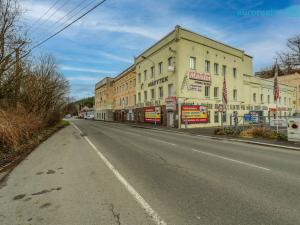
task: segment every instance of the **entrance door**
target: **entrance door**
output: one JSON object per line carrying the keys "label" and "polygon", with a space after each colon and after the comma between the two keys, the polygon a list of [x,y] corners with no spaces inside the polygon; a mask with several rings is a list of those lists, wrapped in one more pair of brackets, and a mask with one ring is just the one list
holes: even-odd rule
{"label": "entrance door", "polygon": [[168,127],[174,127],[174,112],[168,112],[168,125],[167,123]]}

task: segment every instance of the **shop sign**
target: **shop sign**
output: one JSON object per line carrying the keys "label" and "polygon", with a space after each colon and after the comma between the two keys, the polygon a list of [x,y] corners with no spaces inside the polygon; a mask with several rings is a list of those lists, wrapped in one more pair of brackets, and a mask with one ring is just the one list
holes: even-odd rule
{"label": "shop sign", "polygon": [[252,120],[252,115],[250,114],[244,114],[244,122],[251,122]]}
{"label": "shop sign", "polygon": [[200,85],[198,85],[192,84],[191,86],[190,84],[188,90],[193,91],[201,92],[202,88]]}
{"label": "shop sign", "polygon": [[278,119],[270,118],[270,126],[276,126],[278,125],[280,127],[287,127],[287,119],[283,118]]}
{"label": "shop sign", "polygon": [[176,97],[169,97],[165,99],[166,109],[168,111],[176,111],[177,107],[175,106],[177,106],[176,101]]}
{"label": "shop sign", "polygon": [[151,81],[149,84],[148,82],[148,87],[154,86],[165,82],[168,82],[168,77],[167,76],[162,78],[161,78],[154,81]]}
{"label": "shop sign", "polygon": [[155,123],[156,120],[156,123],[160,123],[161,121],[161,114],[160,107],[148,107],[144,108],[144,122],[149,123]]}
{"label": "shop sign", "polygon": [[201,73],[194,71],[189,71],[187,72],[188,74],[189,79],[194,80],[207,82],[211,82],[211,78],[210,74],[206,73]]}
{"label": "shop sign", "polygon": [[188,124],[207,123],[208,121],[208,115],[207,108],[206,106],[196,105],[184,105],[181,107],[182,113],[182,123],[184,124],[187,119]]}

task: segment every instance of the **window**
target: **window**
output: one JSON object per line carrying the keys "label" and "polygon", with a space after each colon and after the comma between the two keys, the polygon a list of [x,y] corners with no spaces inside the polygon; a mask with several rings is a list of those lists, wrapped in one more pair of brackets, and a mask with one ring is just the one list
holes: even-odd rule
{"label": "window", "polygon": [[138,77],[138,83],[141,83],[141,74],[139,72]]}
{"label": "window", "polygon": [[209,97],[210,95],[210,87],[209,86],[205,86],[205,97]]}
{"label": "window", "polygon": [[190,57],[190,69],[191,69],[195,70],[196,68],[196,57]]}
{"label": "window", "polygon": [[222,120],[223,118],[223,122],[226,122],[226,117],[227,119],[226,112],[222,112],[222,118],[223,116]]}
{"label": "window", "polygon": [[155,67],[153,65],[151,68],[151,78],[153,78],[155,74]]}
{"label": "window", "polygon": [[163,87],[159,87],[159,97],[162,98],[163,98]]}
{"label": "window", "polygon": [[214,87],[214,97],[217,98],[218,96],[218,87]]}
{"label": "window", "polygon": [[155,90],[153,89],[151,89],[151,99],[154,99],[155,97]]}
{"label": "window", "polygon": [[147,70],[145,70],[144,73],[144,81],[148,80],[147,79]]}
{"label": "window", "polygon": [[227,70],[226,65],[223,65],[222,68],[222,75],[225,76],[226,76],[226,68]]}
{"label": "window", "polygon": [[148,101],[147,100],[147,91],[144,91],[144,102]]}
{"label": "window", "polygon": [[159,65],[159,74],[162,74],[163,72],[163,62],[160,62]]}
{"label": "window", "polygon": [[136,103],[136,95],[133,96],[134,105],[136,105],[137,101]]}
{"label": "window", "polygon": [[168,66],[174,67],[172,66],[174,66],[174,62],[173,57],[169,57],[168,60]]}
{"label": "window", "polygon": [[128,103],[128,97],[126,97],[125,104],[127,107]]}
{"label": "window", "polygon": [[291,106],[291,98],[289,98],[289,106]]}
{"label": "window", "polygon": [[138,103],[141,103],[141,93],[138,93]]}
{"label": "window", "polygon": [[121,106],[122,105],[122,101],[120,97],[119,102],[119,106]]}
{"label": "window", "polygon": [[286,97],[284,97],[284,105],[286,105],[287,101]]}
{"label": "window", "polygon": [[220,112],[216,111],[214,113],[214,122],[217,123],[219,122],[219,113]]}
{"label": "window", "polygon": [[206,59],[205,64],[205,71],[206,73],[210,73],[210,61],[207,61]]}
{"label": "window", "polygon": [[126,90],[128,90],[128,83],[126,83]]}
{"label": "window", "polygon": [[236,101],[237,101],[237,89],[234,89],[233,92],[233,100]]}
{"label": "window", "polygon": [[218,63],[214,63],[214,74],[217,75],[219,74],[219,64]]}
{"label": "window", "polygon": [[269,96],[268,94],[267,99],[268,104],[270,104],[270,94]]}
{"label": "window", "polygon": [[263,94],[261,94],[261,98],[260,99],[261,103],[264,103],[264,101],[263,98],[264,100],[263,96],[264,98]]}
{"label": "window", "polygon": [[236,78],[237,76],[237,69],[235,68],[233,68],[233,77]]}
{"label": "window", "polygon": [[256,93],[253,93],[253,102],[256,103]]}
{"label": "window", "polygon": [[168,84],[168,96],[173,96],[173,84]]}
{"label": "window", "polygon": [[137,86],[136,85],[136,79],[134,79],[133,82],[133,87]]}

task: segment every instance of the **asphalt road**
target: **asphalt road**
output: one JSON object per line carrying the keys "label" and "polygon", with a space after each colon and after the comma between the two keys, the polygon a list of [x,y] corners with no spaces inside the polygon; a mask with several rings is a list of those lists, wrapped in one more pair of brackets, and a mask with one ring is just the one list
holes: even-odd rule
{"label": "asphalt road", "polygon": [[[0,186],[0,209],[0,218],[8,224],[23,224],[25,218],[28,224],[127,224],[132,225],[153,224],[190,225],[194,224],[217,225],[271,225],[300,224],[300,152],[213,139],[146,129],[134,128],[126,125],[94,121],[74,120],[75,128],[69,127],[61,131],[42,145],[11,173],[4,185]],[[51,190],[51,192],[33,195],[43,190]]]}

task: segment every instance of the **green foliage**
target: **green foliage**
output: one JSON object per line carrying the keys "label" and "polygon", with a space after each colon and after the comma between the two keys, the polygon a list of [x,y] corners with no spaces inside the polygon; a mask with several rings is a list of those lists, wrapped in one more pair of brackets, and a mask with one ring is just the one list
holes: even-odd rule
{"label": "green foliage", "polygon": [[94,97],[86,97],[88,98],[84,98],[79,100],[75,102],[74,103],[79,106],[80,106],[81,109],[83,107],[86,106],[90,108],[93,107],[94,103]]}

